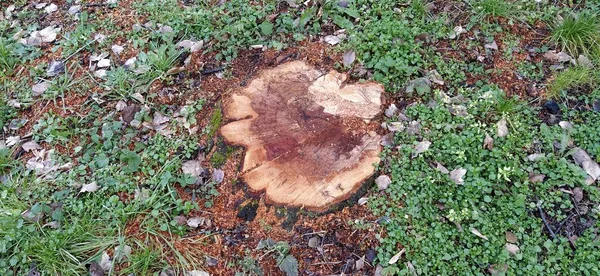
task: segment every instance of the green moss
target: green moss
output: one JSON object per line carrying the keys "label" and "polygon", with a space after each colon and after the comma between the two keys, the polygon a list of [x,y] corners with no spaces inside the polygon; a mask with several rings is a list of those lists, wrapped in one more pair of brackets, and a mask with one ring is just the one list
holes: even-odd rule
{"label": "green moss", "polygon": [[214,153],[211,158],[211,162],[214,167],[219,167],[223,166],[226,161],[227,157],[226,154],[221,153],[217,151],[217,152]]}
{"label": "green moss", "polygon": [[222,113],[221,108],[215,108],[212,115],[209,126],[208,127],[208,133],[209,137],[210,137],[214,136],[217,132],[222,122]]}

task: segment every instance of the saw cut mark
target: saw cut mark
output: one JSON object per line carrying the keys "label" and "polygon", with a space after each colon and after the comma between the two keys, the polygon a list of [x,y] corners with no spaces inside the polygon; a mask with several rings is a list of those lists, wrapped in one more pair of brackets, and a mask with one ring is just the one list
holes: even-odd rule
{"label": "saw cut mark", "polygon": [[300,61],[294,61],[262,72],[246,87],[235,92],[225,104],[224,114],[229,123],[221,127],[221,133],[227,142],[246,147],[243,169],[243,179],[252,190],[265,192],[268,200],[274,203],[289,206],[301,206],[314,210],[322,210],[347,198],[359,188],[361,184],[374,173],[374,164],[379,163],[380,143],[381,137],[373,133],[369,135],[366,130],[368,122],[381,112],[381,96],[384,90],[383,85],[373,82],[343,85],[347,75],[332,71],[326,74]]}

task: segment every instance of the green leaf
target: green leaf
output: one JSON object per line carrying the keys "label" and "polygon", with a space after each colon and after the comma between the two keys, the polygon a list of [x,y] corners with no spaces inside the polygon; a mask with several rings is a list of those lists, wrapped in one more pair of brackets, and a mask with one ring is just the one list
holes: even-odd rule
{"label": "green leaf", "polygon": [[267,20],[264,20],[259,26],[261,30],[261,34],[267,36],[271,35],[273,31],[274,24]]}
{"label": "green leaf", "polygon": [[316,7],[313,7],[306,9],[300,17],[299,20],[298,26],[302,28],[311,20],[315,13],[316,9]]}
{"label": "green leaf", "polygon": [[98,168],[102,168],[106,167],[109,163],[109,159],[106,154],[102,153],[101,153],[96,157],[95,161]]}
{"label": "green leaf", "polygon": [[124,172],[129,173],[136,172],[139,168],[140,162],[141,164],[141,159],[139,155],[136,153],[132,151],[127,150],[123,150],[121,155],[120,160],[122,163],[126,163],[126,165],[123,169]]}
{"label": "green leaf", "polygon": [[287,276],[297,276],[298,274],[298,262],[296,258],[290,254],[289,254],[280,262],[279,267]]}

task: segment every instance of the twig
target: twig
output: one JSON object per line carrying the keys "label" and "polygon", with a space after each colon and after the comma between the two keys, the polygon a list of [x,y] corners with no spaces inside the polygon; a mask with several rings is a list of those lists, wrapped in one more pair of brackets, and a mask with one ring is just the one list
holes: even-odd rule
{"label": "twig", "polygon": [[312,263],[311,266],[314,265],[325,265],[338,264],[344,262],[342,261],[338,261],[336,262],[324,262]]}
{"label": "twig", "polygon": [[556,232],[560,233],[561,229],[567,221],[569,221],[575,214],[576,213],[571,213],[564,221],[560,223],[560,224],[557,228]]}
{"label": "twig", "polygon": [[226,68],[224,67],[218,67],[216,68],[208,69],[201,72],[204,75],[206,75],[219,72],[224,70]]}
{"label": "twig", "polygon": [[92,40],[81,47],[73,53],[63,60],[63,64],[64,63],[76,54],[82,50],[86,47],[92,44],[92,43],[97,41],[98,40],[94,39]]}
{"label": "twig", "polygon": [[554,232],[550,226],[547,221],[543,210],[539,201],[538,199],[537,204],[536,204],[540,214],[542,220],[545,226],[551,235],[553,239],[556,239],[556,236]]}

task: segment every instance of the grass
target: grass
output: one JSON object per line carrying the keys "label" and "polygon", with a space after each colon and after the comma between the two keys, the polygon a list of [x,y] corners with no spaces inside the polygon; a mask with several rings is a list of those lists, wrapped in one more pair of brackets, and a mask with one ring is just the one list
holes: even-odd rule
{"label": "grass", "polygon": [[476,0],[470,2],[473,12],[478,20],[495,20],[496,17],[501,17],[505,18],[510,19],[516,16],[518,9],[515,4],[510,1],[500,0]]}
{"label": "grass", "polygon": [[598,86],[600,79],[600,77],[594,69],[580,66],[576,66],[567,69],[561,72],[557,73],[552,81],[548,86],[546,97],[553,99],[558,99],[565,96],[568,92],[578,88],[591,89]]}
{"label": "grass", "polygon": [[553,29],[549,40],[556,44],[558,48],[569,53],[572,56],[576,58],[581,54],[589,56],[590,55],[597,55],[600,41],[600,18],[596,12],[583,11],[578,13],[572,13],[565,17],[563,20],[556,23]]}

